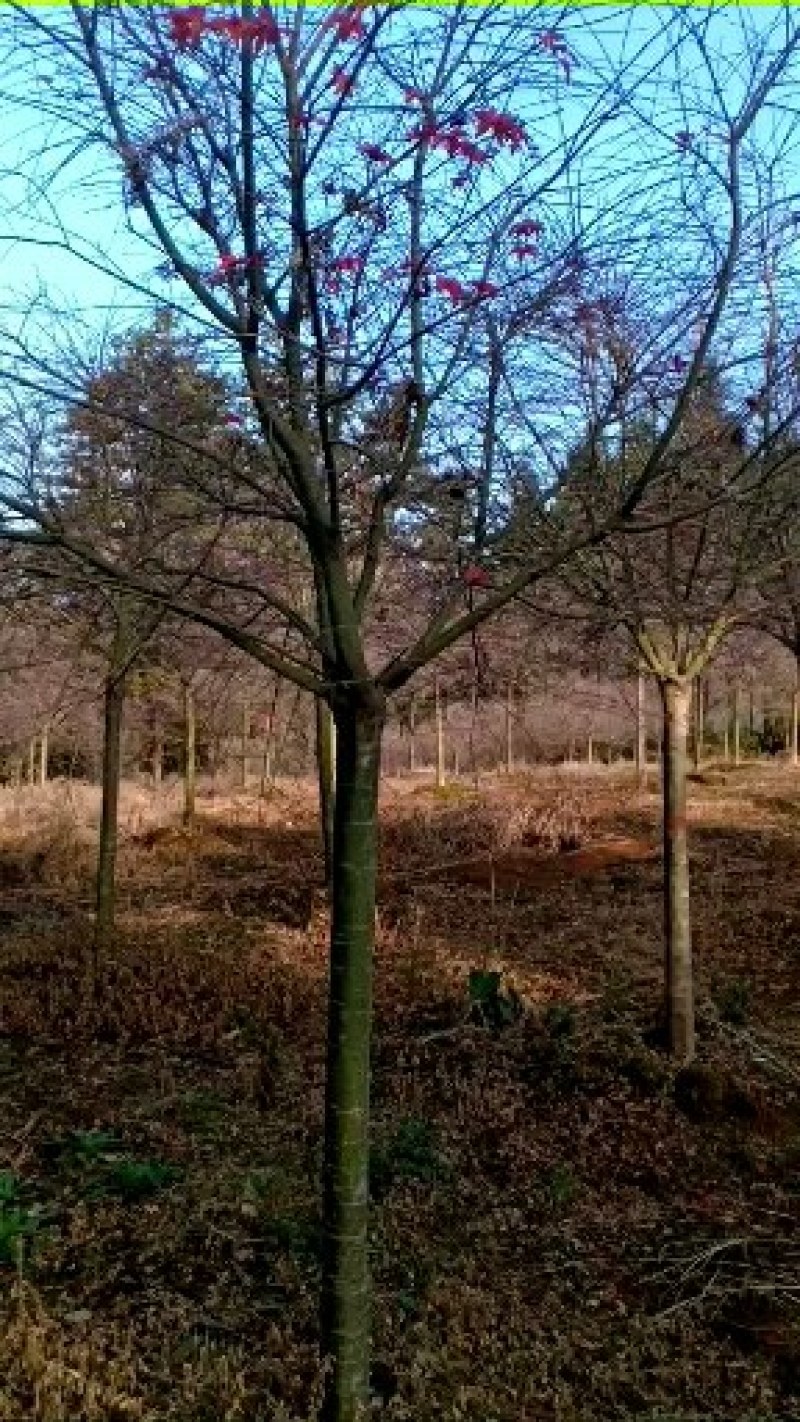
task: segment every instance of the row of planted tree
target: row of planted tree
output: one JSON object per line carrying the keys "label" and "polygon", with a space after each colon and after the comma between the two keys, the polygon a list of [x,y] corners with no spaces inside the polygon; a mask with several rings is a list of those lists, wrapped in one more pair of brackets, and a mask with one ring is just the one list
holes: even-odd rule
{"label": "row of planted tree", "polygon": [[[539,685],[531,690],[519,669],[500,695],[502,678],[494,675],[491,687],[465,686],[463,677],[450,680],[440,672],[397,705],[387,724],[381,758],[386,775],[460,777],[564,763],[644,765],[661,760],[661,720],[655,684],[647,677],[589,675],[579,661],[570,672],[568,647],[562,648],[557,667],[547,669],[538,657]],[[119,773],[158,787],[171,776],[184,776],[191,784],[200,773],[212,793],[219,788],[266,791],[280,777],[313,777],[316,773],[314,699],[281,681],[252,675],[242,657],[218,658],[216,667],[187,667],[182,674],[152,664],[133,669],[125,685]],[[102,688],[96,685],[98,668],[90,660],[72,668],[71,685],[64,687],[61,669],[36,667],[38,709],[47,716],[30,735],[31,689],[19,684],[25,668],[18,664],[12,677],[0,677],[0,715],[7,739],[0,747],[0,784],[44,784],[51,778],[102,780]],[[733,667],[717,678],[698,678],[693,691],[688,737],[695,770],[711,757],[736,765],[746,756],[786,754],[797,764],[797,700],[790,662],[765,639],[749,638],[737,649]],[[747,661],[757,653],[773,679],[766,687]]]}

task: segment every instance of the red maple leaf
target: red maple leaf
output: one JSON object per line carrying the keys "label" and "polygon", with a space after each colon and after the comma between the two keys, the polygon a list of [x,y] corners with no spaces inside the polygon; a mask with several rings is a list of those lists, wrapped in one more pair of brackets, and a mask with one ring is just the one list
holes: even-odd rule
{"label": "red maple leaf", "polygon": [[493,282],[482,280],[475,283],[473,289],[473,294],[475,298],[479,300],[488,299],[498,296],[500,292],[499,287]]}
{"label": "red maple leaf", "polygon": [[331,81],[331,85],[335,92],[341,96],[346,96],[352,91],[355,81],[345,70],[338,68],[334,70]]}
{"label": "red maple leaf", "polygon": [[431,121],[426,121],[408,131],[406,137],[408,142],[433,142],[441,136],[441,131],[438,125]]}
{"label": "red maple leaf", "polygon": [[463,569],[463,580],[466,586],[470,588],[488,588],[492,584],[489,575],[485,569],[477,565],[469,565]]}
{"label": "red maple leaf", "polygon": [[345,254],[333,260],[331,264],[331,270],[340,273],[358,273],[362,271],[364,267],[364,258],[353,254]]}
{"label": "red maple leaf", "polygon": [[543,229],[543,225],[539,220],[533,219],[525,219],[513,225],[510,230],[510,235],[524,238],[541,236]]}
{"label": "red maple leaf", "polygon": [[169,12],[168,21],[171,38],[177,48],[182,51],[198,48],[206,29],[206,12],[205,7],[192,7]]}
{"label": "red maple leaf", "polygon": [[438,293],[445,296],[455,304],[462,304],[469,299],[469,293],[457,279],[445,276],[436,276],[435,281],[435,286]]}
{"label": "red maple leaf", "polygon": [[359,9],[352,7],[348,7],[328,17],[325,23],[326,28],[335,30],[337,38],[342,41],[353,40],[359,40],[365,36],[364,21]]}
{"label": "red maple leaf", "polygon": [[542,32],[539,36],[537,42],[539,47],[543,50],[557,55],[566,51],[568,47],[561,33],[555,30],[549,29]]}
{"label": "red maple leaf", "polygon": [[233,254],[221,254],[216,267],[207,280],[212,284],[217,285],[223,282],[230,282],[239,279],[250,267],[259,265],[261,261],[260,255],[252,259],[245,256],[237,256]]}
{"label": "red maple leaf", "polygon": [[476,112],[475,121],[478,134],[492,137],[500,144],[506,144],[514,150],[526,142],[526,135],[524,127],[520,121],[512,116],[493,109],[487,109]]}
{"label": "red maple leaf", "polygon": [[450,155],[465,159],[470,164],[481,165],[489,161],[491,155],[485,150],[463,137],[458,136],[458,142],[454,146],[456,151]]}

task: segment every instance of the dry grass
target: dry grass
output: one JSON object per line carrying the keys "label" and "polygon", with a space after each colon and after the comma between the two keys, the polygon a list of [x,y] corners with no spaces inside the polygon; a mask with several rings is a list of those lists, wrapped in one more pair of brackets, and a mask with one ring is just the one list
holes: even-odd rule
{"label": "dry grass", "polygon": [[[634,792],[630,772],[552,772],[438,792],[397,780],[385,790],[376,992],[373,1252],[376,1353],[396,1391],[383,1415],[422,1422],[790,1421],[800,1410],[799,1220],[800,860],[794,778],[772,766],[693,784],[691,815],[703,1070],[676,1078],[653,1046],[661,958],[657,797]],[[312,788],[281,785],[273,797],[205,796],[195,832],[180,828],[178,796],[125,787],[119,931],[99,1012],[88,1014],[82,991],[97,795],[83,786],[0,796],[4,936],[0,969],[0,1173],[0,1241],[14,1237],[0,1268],[0,1422],[283,1422],[312,1415],[320,1381],[315,1356],[326,958],[324,917],[312,912],[320,869]],[[501,974],[493,1006],[470,1011],[468,980],[477,969]]]}

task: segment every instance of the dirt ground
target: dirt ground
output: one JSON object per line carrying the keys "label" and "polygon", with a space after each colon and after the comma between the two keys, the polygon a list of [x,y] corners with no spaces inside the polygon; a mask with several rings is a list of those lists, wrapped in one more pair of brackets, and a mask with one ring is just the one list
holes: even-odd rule
{"label": "dirt ground", "polygon": [[[772,1422],[800,1415],[800,774],[779,765],[746,765],[732,772],[710,769],[692,782],[690,811],[700,1062],[676,1074],[659,1050],[661,923],[658,799],[621,771],[553,771],[445,789],[395,781],[384,789],[376,983],[372,1257],[375,1286],[375,1415],[418,1422]],[[89,788],[5,793],[0,802],[0,1422],[287,1422],[312,1416],[319,1387],[315,1317],[319,1267],[318,1209],[327,932],[312,789],[283,782],[269,798],[202,796],[196,829],[179,829],[177,798],[128,787],[121,858],[119,926],[99,1008],[87,1006],[94,802]]]}

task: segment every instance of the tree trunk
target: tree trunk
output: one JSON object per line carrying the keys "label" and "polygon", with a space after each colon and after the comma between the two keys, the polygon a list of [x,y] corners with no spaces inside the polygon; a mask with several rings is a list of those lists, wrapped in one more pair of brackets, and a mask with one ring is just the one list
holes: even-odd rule
{"label": "tree trunk", "polygon": [[183,824],[191,829],[195,822],[196,791],[196,715],[193,688],[186,682],[184,689],[184,796]]}
{"label": "tree trunk", "polygon": [[741,753],[740,730],[741,715],[740,700],[740,688],[737,682],[734,691],[733,728],[733,751],[734,765],[738,767],[741,763]]}
{"label": "tree trunk", "polygon": [[664,901],[666,964],[666,1007],[670,1053],[681,1062],[691,1061],[695,1051],[694,1005],[690,912],[687,819],[687,737],[690,689],[684,684],[663,681],[660,686],[663,711],[663,801]]}
{"label": "tree trunk", "polygon": [[696,773],[702,769],[704,755],[704,684],[702,679],[698,678],[693,685],[693,767]]}
{"label": "tree trunk", "polygon": [[[470,700],[470,719],[468,741],[468,747],[470,770],[476,791],[479,787],[479,776],[477,756],[477,729],[479,705],[479,694],[477,680],[473,678]],[[454,773],[458,774],[457,768]]]}
{"label": "tree trunk", "polygon": [[30,785],[34,785],[36,778],[36,758],[37,742],[35,738],[32,738],[29,743],[28,752],[28,769],[27,778]]}
{"label": "tree trunk", "polygon": [[443,697],[438,676],[435,680],[435,716],[436,738],[436,786],[440,789],[444,788],[446,781],[445,743],[445,717]]}
{"label": "tree trunk", "polygon": [[587,746],[587,765],[592,766],[594,762],[594,745],[592,736],[589,736]]}
{"label": "tree trunk", "polygon": [[98,993],[103,962],[108,951],[114,926],[116,899],[115,873],[118,841],[118,814],[122,751],[122,729],[127,680],[126,672],[119,673],[118,668],[125,663],[122,647],[118,638],[105,685],[104,698],[104,726],[102,764],[102,804],[96,880],[96,909],[92,967],[94,992]]}
{"label": "tree trunk", "polygon": [[635,748],[635,758],[638,788],[642,790],[646,788],[647,778],[647,752],[646,693],[645,675],[640,671],[637,677],[636,741]]}
{"label": "tree trunk", "polygon": [[514,768],[513,723],[513,685],[509,682],[506,693],[505,716],[505,770],[508,775],[513,774]]}
{"label": "tree trunk", "polygon": [[249,703],[245,701],[242,708],[242,727],[241,738],[242,742],[241,767],[241,790],[248,790],[248,753],[250,734],[250,710]]}
{"label": "tree trunk", "polygon": [[793,766],[797,766],[800,759],[800,654],[795,658],[795,684],[792,697],[791,734],[791,762]]}
{"label": "tree trunk", "polygon": [[276,676],[268,716],[267,729],[263,751],[261,776],[259,791],[260,797],[264,799],[268,787],[272,785],[274,777],[274,770],[275,752],[277,737],[277,721],[282,679]]}
{"label": "tree trunk", "polygon": [[333,854],[336,792],[335,735],[334,723],[330,708],[326,702],[319,698],[315,702],[316,722],[316,759],[320,806],[320,818],[323,846],[325,885],[329,890],[332,885],[334,861]]}
{"label": "tree trunk", "polygon": [[42,728],[40,744],[39,765],[39,783],[43,786],[47,785],[48,777],[49,743],[49,723],[45,722]]}
{"label": "tree trunk", "polygon": [[329,1366],[323,1414],[324,1422],[358,1422],[369,1415],[370,1287],[368,1250],[370,1045],[377,854],[377,816],[380,752],[384,713],[382,705],[349,705],[337,708],[336,797],[334,829],[330,983],[323,1178],[323,1248],[321,1322],[321,1351]]}
{"label": "tree trunk", "polygon": [[154,788],[160,790],[163,780],[163,769],[164,747],[163,737],[160,729],[156,729],[153,747],[152,764],[152,773]]}
{"label": "tree trunk", "polygon": [[412,695],[409,705],[408,732],[408,768],[411,775],[415,774],[416,768],[416,701]]}

